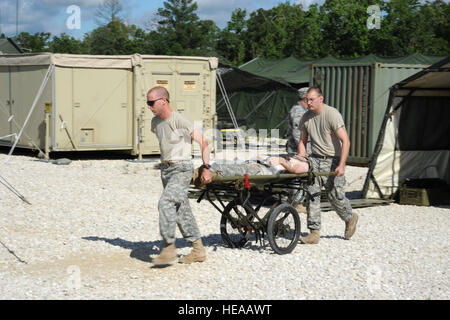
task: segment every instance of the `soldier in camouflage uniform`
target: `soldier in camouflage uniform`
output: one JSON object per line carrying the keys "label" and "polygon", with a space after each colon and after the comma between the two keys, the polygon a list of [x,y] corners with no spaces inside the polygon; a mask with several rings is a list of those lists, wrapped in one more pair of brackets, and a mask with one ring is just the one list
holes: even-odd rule
{"label": "soldier in camouflage uniform", "polygon": [[179,113],[171,110],[169,106],[169,92],[163,87],[157,86],[148,91],[147,98],[147,103],[154,116],[151,125],[151,129],[158,137],[161,154],[161,177],[164,189],[158,204],[160,233],[164,242],[162,251],[154,260],[154,265],[169,265],[177,260],[175,241],[176,226],[178,226],[184,238],[193,243],[193,249],[191,253],[181,258],[179,262],[184,263],[201,262],[206,259],[206,252],[202,244],[201,235],[189,203],[188,194],[189,184],[194,170],[191,158],[191,139],[200,144],[203,163],[203,167],[201,179],[207,183],[211,182],[211,176],[209,170],[209,147],[204,137],[198,130],[194,129],[193,124]]}
{"label": "soldier in camouflage uniform", "polygon": [[[300,137],[300,121],[302,117],[307,111],[307,104],[304,100],[306,96],[306,93],[309,88],[307,87],[303,87],[298,90],[299,101],[292,107],[288,115],[287,123],[288,139],[286,146],[286,152],[290,155],[296,155],[298,152],[298,148]],[[310,153],[310,147],[308,143],[307,148],[307,152]]]}
{"label": "soldier in camouflage uniform", "polygon": [[305,113],[300,124],[301,132],[299,147],[299,155],[305,155],[308,138],[310,139],[312,152],[310,155],[313,171],[320,172],[335,172],[336,176],[324,177],[317,177],[314,184],[307,189],[311,195],[307,210],[307,225],[310,230],[310,235],[300,238],[301,242],[307,244],[317,244],[320,239],[321,218],[320,197],[321,187],[324,186],[329,201],[334,208],[338,215],[345,223],[345,228],[344,239],[350,239],[355,232],[358,219],[358,215],[353,212],[349,201],[346,197],[344,188],[345,184],[345,167],[350,147],[350,143],[342,116],[338,110],[325,104],[321,90],[317,87],[311,87],[307,93],[308,112]]}
{"label": "soldier in camouflage uniform", "polygon": [[[286,152],[290,155],[294,155],[298,154],[298,149],[300,138],[301,131],[300,130],[300,122],[304,114],[308,111],[307,104],[305,100],[308,87],[303,87],[298,90],[299,101],[294,105],[291,109],[288,115],[287,124],[288,136],[288,140],[286,146]],[[301,201],[302,194],[294,192],[296,191],[291,189],[291,196],[293,201],[292,205],[293,204],[299,213],[306,213],[306,209]],[[310,145],[308,142],[307,147],[307,153],[310,154]]]}
{"label": "soldier in camouflage uniform", "polygon": [[[287,159],[280,157],[269,157],[265,158],[257,158],[244,161],[215,162],[211,164],[211,173],[213,177],[218,175],[226,177],[235,176],[242,176],[246,174],[250,176],[259,175],[276,175],[282,173],[303,173],[308,171],[309,165],[306,159],[291,158]],[[194,172],[191,183],[197,187],[201,187],[204,183],[198,179],[201,172],[201,168],[197,168]]]}

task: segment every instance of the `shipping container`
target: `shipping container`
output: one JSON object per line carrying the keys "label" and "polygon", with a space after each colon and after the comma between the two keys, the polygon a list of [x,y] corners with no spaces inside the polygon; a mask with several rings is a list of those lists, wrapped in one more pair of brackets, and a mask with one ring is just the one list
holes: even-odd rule
{"label": "shipping container", "polygon": [[218,63],[217,58],[197,57],[153,56],[142,56],[138,54],[126,56],[107,56],[52,54],[4,55],[0,56],[0,144],[9,146],[15,144],[15,138],[24,129],[16,146],[44,150],[46,155],[53,151],[125,150],[134,155],[159,154],[159,146],[156,137],[150,130],[151,119],[153,115],[146,105],[146,95],[151,86],[162,85],[169,90],[171,107],[185,115],[200,129],[215,128],[215,72]]}
{"label": "shipping container", "polygon": [[[218,58],[188,57],[156,56],[142,55],[140,63],[136,66],[135,71],[137,118],[140,125],[136,127],[135,136],[140,142],[142,154],[152,154],[159,153],[159,146],[156,136],[150,132],[150,125],[153,114],[146,106],[146,95],[149,88],[156,86],[163,86],[170,92],[170,104],[173,110],[177,111],[193,122],[195,127],[206,132],[216,127],[217,118],[215,106],[216,102],[216,70],[218,66]],[[137,145],[133,153],[139,152]],[[193,148],[197,147],[194,143]]]}
{"label": "shipping container", "polygon": [[430,66],[421,64],[402,64],[380,63],[370,63],[312,64],[310,71],[310,86],[319,86],[323,93],[325,103],[339,110],[343,117],[351,143],[349,156],[347,162],[353,164],[368,165],[374,149],[388,100],[390,86]]}

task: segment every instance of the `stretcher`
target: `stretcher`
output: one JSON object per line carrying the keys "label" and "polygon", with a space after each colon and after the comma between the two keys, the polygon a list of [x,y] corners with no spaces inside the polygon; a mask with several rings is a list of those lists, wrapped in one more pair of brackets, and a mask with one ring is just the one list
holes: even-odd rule
{"label": "stretcher", "polygon": [[313,184],[316,177],[323,175],[335,175],[335,172],[309,172],[297,174],[258,175],[230,176],[216,176],[212,178],[212,182],[201,187],[191,187],[189,191],[189,198],[196,199],[200,203],[203,199],[207,199],[221,215],[220,226],[221,238],[229,248],[240,248],[253,240],[263,245],[266,238],[274,251],[279,254],[287,254],[293,251],[297,244],[301,233],[300,219],[297,211],[292,204],[292,199],[302,202],[309,200],[308,186]]}

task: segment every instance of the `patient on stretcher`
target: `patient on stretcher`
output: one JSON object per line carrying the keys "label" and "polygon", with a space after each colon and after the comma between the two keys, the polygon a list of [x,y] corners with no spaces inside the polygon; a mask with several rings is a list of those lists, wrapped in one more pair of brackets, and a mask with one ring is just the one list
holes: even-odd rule
{"label": "patient on stretcher", "polygon": [[[223,163],[215,162],[211,164],[211,169],[210,169],[212,178],[217,175],[224,176],[243,176],[244,174],[253,175],[275,175],[281,173],[303,173],[309,171],[309,165],[306,158],[295,156],[287,159],[280,157],[272,157],[252,159],[241,163]],[[204,167],[200,167],[195,169],[193,177],[191,181],[196,187],[200,187],[205,184],[201,180],[201,171]]]}

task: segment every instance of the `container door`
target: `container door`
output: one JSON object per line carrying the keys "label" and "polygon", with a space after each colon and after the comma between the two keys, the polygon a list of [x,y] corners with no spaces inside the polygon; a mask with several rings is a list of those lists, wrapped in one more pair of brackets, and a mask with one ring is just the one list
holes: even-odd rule
{"label": "container door", "polygon": [[[145,70],[145,82],[150,87],[145,89],[148,90],[155,86],[161,86],[166,88],[171,95],[170,100],[170,105],[174,106],[173,102],[176,98],[175,92],[176,90],[175,75],[174,75],[176,68],[174,60],[153,60],[145,62],[144,66]],[[145,105],[142,121],[143,121],[141,135],[142,140],[141,145],[141,150],[143,154],[160,154],[159,143],[155,134],[151,132],[151,122],[154,114]],[[179,109],[174,109],[182,113],[183,113],[183,110]]]}
{"label": "container door", "polygon": [[72,139],[77,148],[82,149],[98,150],[111,149],[131,149],[131,110],[132,106],[131,101],[131,72],[127,70],[117,69],[73,69],[73,126]]}
{"label": "container door", "polygon": [[14,120],[12,124],[12,129],[14,133],[19,133],[23,126],[28,116],[30,116],[19,141],[19,145],[32,148],[35,147],[44,148],[45,139],[45,103],[52,103],[52,78],[50,78],[36,103],[33,113],[29,114],[31,109],[50,66],[44,66],[29,66],[11,67],[11,83],[12,111],[14,115]]}
{"label": "container door", "polygon": [[0,69],[0,142],[12,142],[11,137],[6,137],[11,133],[11,129],[12,131],[10,116],[11,118],[11,108],[10,85],[10,72],[8,66],[1,66]]}
{"label": "container door", "polygon": [[342,115],[350,141],[350,149],[348,159],[348,163],[356,163],[367,164],[369,160],[369,153],[370,149],[368,145],[371,102],[372,74],[372,65],[367,65],[329,66],[321,65],[312,67],[312,81],[311,85],[319,86],[323,93],[325,103],[339,110]]}
{"label": "container door", "polygon": [[[173,110],[178,112],[193,122],[195,127],[204,131],[213,128],[214,123],[215,105],[215,72],[211,70],[209,62],[204,60],[186,59],[144,59],[144,69],[145,85],[148,86],[147,90],[155,86],[163,86],[170,92],[170,106]],[[159,154],[159,144],[154,133],[151,132],[151,121],[154,114],[145,106],[143,123],[141,133],[142,140],[141,145],[141,152],[144,154]],[[197,144],[192,145],[197,148]]]}

